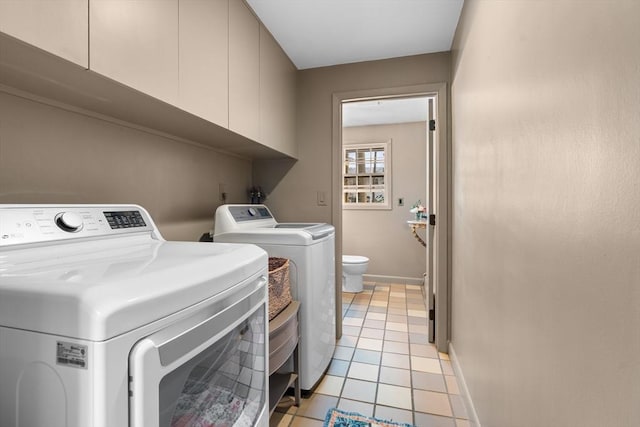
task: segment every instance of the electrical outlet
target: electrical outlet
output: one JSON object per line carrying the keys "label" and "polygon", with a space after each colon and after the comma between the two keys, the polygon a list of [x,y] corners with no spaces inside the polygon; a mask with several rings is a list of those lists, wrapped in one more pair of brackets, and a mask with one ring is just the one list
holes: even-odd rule
{"label": "electrical outlet", "polygon": [[219,183],[219,200],[223,202],[226,202],[227,194],[225,190],[225,184],[223,183]]}

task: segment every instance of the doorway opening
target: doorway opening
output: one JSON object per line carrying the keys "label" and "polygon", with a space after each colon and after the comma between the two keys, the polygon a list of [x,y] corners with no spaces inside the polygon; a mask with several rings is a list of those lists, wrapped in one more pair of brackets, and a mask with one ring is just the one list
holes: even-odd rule
{"label": "doorway opening", "polygon": [[342,179],[342,234],[343,254],[368,257],[370,263],[366,276],[376,282],[422,284],[423,274],[427,271],[425,251],[411,234],[406,220],[422,219],[422,213],[411,213],[418,205],[429,208],[427,186],[428,156],[428,140],[429,106],[436,100],[432,97],[420,96],[416,97],[398,97],[368,100],[344,101],[342,105],[342,148],[343,156]]}
{"label": "doorway opening", "polygon": [[[377,282],[417,284],[424,285],[424,293],[429,313],[429,340],[435,343],[439,351],[447,351],[449,336],[449,288],[447,235],[448,189],[448,153],[446,149],[446,85],[422,85],[414,87],[334,94],[333,173],[333,222],[336,227],[336,265],[337,337],[342,333],[342,254],[364,256],[370,259],[369,270],[364,278]],[[420,205],[427,209],[417,218],[413,208]],[[412,235],[412,226],[417,219],[421,230]]]}

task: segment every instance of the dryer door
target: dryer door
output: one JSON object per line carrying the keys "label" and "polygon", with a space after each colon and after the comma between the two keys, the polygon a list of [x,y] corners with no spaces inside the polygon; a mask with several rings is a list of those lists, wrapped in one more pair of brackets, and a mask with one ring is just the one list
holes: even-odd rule
{"label": "dryer door", "polygon": [[201,310],[184,320],[139,341],[130,352],[130,407],[131,427],[159,426],[168,427],[232,425],[255,425],[258,420],[265,417],[268,374],[267,355],[266,282],[264,276],[259,281]]}

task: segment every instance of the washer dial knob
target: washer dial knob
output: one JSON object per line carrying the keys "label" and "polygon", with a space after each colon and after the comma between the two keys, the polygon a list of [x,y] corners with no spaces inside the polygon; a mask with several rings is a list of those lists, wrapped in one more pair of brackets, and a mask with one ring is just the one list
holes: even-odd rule
{"label": "washer dial knob", "polygon": [[82,217],[78,214],[74,212],[64,212],[57,214],[55,219],[56,225],[63,230],[69,232],[76,232],[81,230],[83,226],[83,221]]}

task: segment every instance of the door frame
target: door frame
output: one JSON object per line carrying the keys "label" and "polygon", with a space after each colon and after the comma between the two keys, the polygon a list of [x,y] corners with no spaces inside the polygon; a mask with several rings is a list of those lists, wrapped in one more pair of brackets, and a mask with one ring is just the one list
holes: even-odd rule
{"label": "door frame", "polygon": [[447,83],[434,83],[417,85],[374,89],[367,89],[333,93],[332,98],[332,222],[336,231],[336,246],[335,259],[336,281],[336,337],[340,338],[342,334],[342,200],[341,172],[342,150],[342,102],[347,101],[367,100],[373,98],[387,98],[425,96],[434,96],[437,100],[435,142],[434,148],[437,166],[436,177],[436,190],[433,196],[436,200],[435,255],[434,263],[439,276],[435,278],[437,285],[435,317],[436,323],[435,343],[438,351],[447,353],[450,339],[451,300],[450,239],[450,196],[451,156],[449,130]]}

